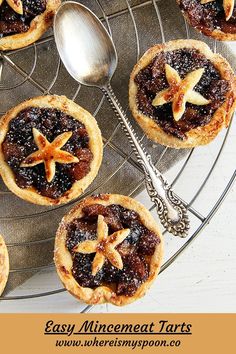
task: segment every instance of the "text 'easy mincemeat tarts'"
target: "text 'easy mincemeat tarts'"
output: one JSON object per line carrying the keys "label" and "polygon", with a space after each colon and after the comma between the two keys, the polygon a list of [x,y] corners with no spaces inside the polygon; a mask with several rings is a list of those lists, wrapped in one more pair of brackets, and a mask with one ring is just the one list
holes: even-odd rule
{"label": "text 'easy mincemeat tarts'", "polygon": [[11,50],[28,46],[38,40],[42,35],[52,24],[54,15],[61,2],[60,0],[0,0],[0,50]]}
{"label": "text 'easy mincemeat tarts'", "polygon": [[204,42],[192,40],[177,40],[152,47],[146,52],[133,69],[130,80],[129,95],[130,107],[134,117],[150,139],[167,146],[177,148],[188,148],[207,144],[213,140],[223,127],[227,127],[234,112],[236,100],[236,81],[234,73],[229,64],[221,55],[213,53]]}
{"label": "text 'easy mincemeat tarts'", "polygon": [[235,0],[176,0],[179,6],[188,22],[195,28],[206,35],[215,38],[219,40],[236,40],[236,4]]}
{"label": "text 'easy mincemeat tarts'", "polygon": [[56,235],[54,259],[59,277],[68,291],[77,298],[89,304],[97,304],[107,302],[120,306],[133,302],[144,295],[158,274],[161,263],[163,251],[163,239],[158,227],[148,210],[138,202],[126,196],[112,195],[99,195],[87,198],[70,211],[62,220]]}
{"label": "text 'easy mincemeat tarts'", "polygon": [[68,202],[77,197],[90,185],[96,176],[102,161],[103,151],[102,137],[95,118],[88,112],[72,101],[63,96],[44,96],[31,99],[20,104],[5,114],[0,121],[0,172],[3,180],[9,189],[19,197],[33,203],[43,205],[55,205]]}
{"label": "text 'easy mincemeat tarts'", "polygon": [[5,288],[8,279],[9,273],[9,259],[7,247],[4,240],[2,236],[0,234],[0,297],[3,292]]}

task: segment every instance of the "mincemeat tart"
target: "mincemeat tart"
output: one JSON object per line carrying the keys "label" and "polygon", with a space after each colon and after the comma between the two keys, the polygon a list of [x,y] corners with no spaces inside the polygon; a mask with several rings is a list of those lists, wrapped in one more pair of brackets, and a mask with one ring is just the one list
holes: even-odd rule
{"label": "mincemeat tart", "polygon": [[58,274],[66,289],[77,298],[89,304],[100,304],[106,302],[121,306],[131,303],[144,295],[155,279],[160,269],[163,253],[163,240],[159,228],[148,210],[142,205],[133,199],[120,195],[108,194],[94,196],[86,198],[75,207],[62,219],[56,235],[55,246],[55,262]]}

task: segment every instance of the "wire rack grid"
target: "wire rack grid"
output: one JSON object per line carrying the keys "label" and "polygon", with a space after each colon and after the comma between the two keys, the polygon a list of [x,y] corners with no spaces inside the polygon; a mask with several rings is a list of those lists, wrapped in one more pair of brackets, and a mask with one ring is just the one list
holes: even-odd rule
{"label": "wire rack grid", "polygon": [[[191,232],[188,238],[180,242],[173,252],[169,254],[162,267],[161,272],[168,268],[177,258],[193,241],[198,236],[211,220],[220,206],[235,181],[236,175],[236,170],[234,170],[225,182],[224,190],[219,195],[213,206],[203,214],[194,205],[195,201],[201,200],[207,185],[214,175],[214,172],[224,152],[224,149],[231,133],[231,124],[229,128],[222,137],[220,145],[218,144],[214,151],[214,159],[210,161],[206,159],[207,168],[202,180],[195,190],[193,195],[189,201],[185,201],[189,214],[197,220],[196,227],[191,228]],[[55,93],[59,72],[63,69],[58,55],[55,70],[55,74],[50,83],[46,86],[41,81],[34,77],[38,62],[38,51],[41,46],[54,41],[52,34],[41,39],[37,42],[29,47],[33,53],[31,65],[30,69],[26,70],[12,59],[16,55],[20,55],[25,49],[20,49],[9,52],[4,52],[0,53],[0,91],[7,93],[22,86],[27,81],[44,95]],[[107,14],[101,1],[97,0],[89,1],[84,1],[85,4],[99,9],[101,19],[107,27],[112,36],[113,33],[111,21],[122,16],[127,16],[130,25],[133,29],[136,51],[134,61],[138,60],[141,54],[142,40],[142,33],[136,19],[136,12],[141,11],[151,7],[152,11],[158,21],[159,31],[162,42],[166,42],[166,32],[160,7],[165,1],[160,0],[138,1],[124,1],[125,6],[110,14]],[[114,152],[120,156],[120,163],[111,171],[94,187],[86,192],[77,200],[70,203],[69,207],[88,194],[95,193],[100,190],[106,191],[106,187],[109,181],[116,177],[123,167],[128,162],[130,166],[139,172],[140,177],[134,186],[129,190],[129,196],[135,196],[139,191],[143,189],[144,181],[144,177],[141,169],[131,151],[125,151],[120,146],[115,144],[113,140],[119,132],[120,126],[117,122],[107,137],[103,136],[104,144],[104,148]],[[59,210],[63,210],[69,205],[56,207],[52,209],[42,210],[14,216],[5,214],[0,216],[0,221],[9,222],[19,220],[27,220],[49,215],[52,211]],[[178,166],[172,179],[172,186],[181,185],[182,178],[187,168],[191,168],[191,163],[196,150],[192,149],[186,153]],[[55,296],[66,290],[63,288],[59,288],[46,291],[15,296],[11,296],[7,295],[0,297],[0,300],[18,300],[29,299],[52,295]],[[35,245],[43,244],[54,241],[54,237],[50,235],[50,237],[43,238],[39,238],[28,241],[11,242],[6,245],[10,248],[32,247]],[[20,273],[28,273],[51,270],[55,266],[51,263],[33,267],[20,267],[10,270],[11,274]],[[3,84],[1,79],[6,63],[15,72],[18,74],[18,81],[13,83],[9,80]],[[157,156],[155,153],[155,163],[158,167],[163,162],[168,154],[169,148],[163,148]],[[95,108],[92,114],[96,117],[102,109],[106,99],[101,95]],[[75,89],[71,99],[75,100],[79,97],[81,90],[81,85],[76,85],[72,88]],[[183,20],[186,38],[190,38],[191,35],[189,25]],[[211,44],[215,52],[218,50],[218,43],[214,40]],[[6,190],[1,190],[0,195],[12,196],[10,192]],[[86,312],[90,310],[91,306],[85,306],[82,312]],[[150,211],[154,211],[155,205],[149,205]],[[142,140],[146,140],[145,136],[140,135]]]}

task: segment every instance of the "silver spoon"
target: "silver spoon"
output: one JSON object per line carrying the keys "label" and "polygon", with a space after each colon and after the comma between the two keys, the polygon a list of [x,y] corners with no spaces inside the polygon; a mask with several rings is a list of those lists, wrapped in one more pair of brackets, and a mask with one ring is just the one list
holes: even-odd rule
{"label": "silver spoon", "polygon": [[89,9],[82,5],[72,1],[68,1],[61,5],[56,14],[54,21],[54,32],[57,48],[61,58],[67,70],[74,79],[80,83],[87,86],[94,86],[100,88],[104,93],[112,105],[120,122],[137,157],[137,159],[144,171],[147,190],[151,199],[157,207],[157,211],[161,222],[166,229],[173,234],[182,237],[187,236],[189,225],[189,221],[186,208],[180,199],[174,194],[166,180],[153,164],[150,157],[147,153],[142,145],[138,140],[137,136],[116,97],[111,87],[110,82],[113,75],[117,67],[118,60],[116,50],[109,34],[101,22]]}

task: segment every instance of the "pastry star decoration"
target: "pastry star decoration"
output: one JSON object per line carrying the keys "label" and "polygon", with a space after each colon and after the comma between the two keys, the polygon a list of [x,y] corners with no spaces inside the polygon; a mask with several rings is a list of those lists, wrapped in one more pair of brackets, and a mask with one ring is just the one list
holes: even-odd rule
{"label": "pastry star decoration", "polygon": [[[9,6],[17,13],[21,15],[23,15],[23,5],[22,1],[18,0],[6,0]],[[1,5],[2,4],[4,0],[0,0],[0,7]]]}
{"label": "pastry star decoration", "polygon": [[46,178],[48,182],[52,181],[55,175],[56,171],[56,162],[61,164],[78,163],[80,159],[61,149],[67,142],[72,136],[72,132],[66,132],[61,134],[55,138],[53,142],[50,143],[44,135],[39,132],[36,128],[33,128],[33,134],[35,142],[38,148],[38,150],[34,152],[30,155],[24,159],[20,166],[21,167],[32,167],[44,162],[45,168]]}
{"label": "pastry star decoration", "polygon": [[[227,22],[230,18],[231,18],[233,13],[235,2],[235,0],[223,0],[223,6],[225,13]],[[207,3],[215,1],[216,0],[201,0],[201,4],[207,4]]]}
{"label": "pastry star decoration", "polygon": [[172,106],[173,116],[175,121],[179,121],[182,117],[185,111],[187,102],[191,103],[195,105],[206,105],[210,103],[210,101],[206,99],[198,92],[194,91],[194,87],[198,84],[204,72],[204,69],[198,69],[186,75],[186,77],[182,80],[179,75],[177,71],[170,66],[171,65],[166,64],[165,67],[166,76],[169,86],[169,88],[162,91],[158,93],[152,103],[153,106],[161,106],[167,103],[172,102]]}
{"label": "pastry star decoration", "polygon": [[77,253],[87,254],[96,253],[95,257],[92,264],[92,274],[94,277],[103,266],[106,258],[108,259],[113,266],[119,269],[123,269],[123,264],[122,259],[119,253],[115,248],[118,245],[123,242],[130,232],[130,229],[123,229],[116,232],[109,236],[108,235],[108,227],[104,220],[104,216],[98,215],[97,232],[97,240],[88,240],[81,243],[76,246],[73,251]]}

